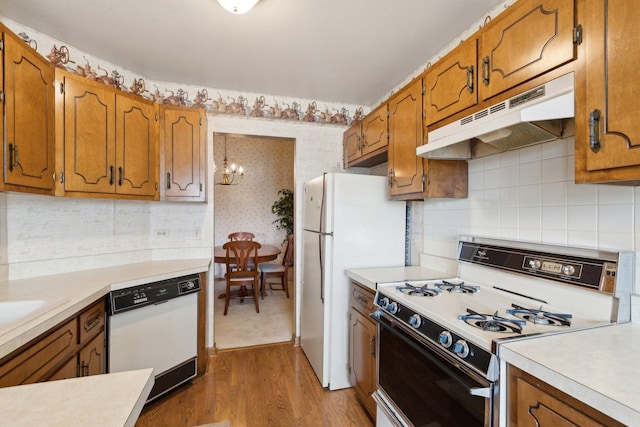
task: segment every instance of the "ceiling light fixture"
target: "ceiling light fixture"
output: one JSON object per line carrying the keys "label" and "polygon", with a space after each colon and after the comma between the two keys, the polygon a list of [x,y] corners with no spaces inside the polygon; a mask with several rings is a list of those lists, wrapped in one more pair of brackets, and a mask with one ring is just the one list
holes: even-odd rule
{"label": "ceiling light fixture", "polygon": [[249,12],[255,5],[259,0],[218,0],[219,4],[225,9],[230,12],[236,14],[243,14]]}
{"label": "ceiling light fixture", "polygon": [[[224,156],[222,168],[222,176],[221,181],[216,184],[221,185],[233,185],[236,175],[240,177],[244,177],[244,169],[241,162],[236,163],[234,158],[232,158],[230,163],[227,156],[227,140],[225,135],[224,138]],[[234,183],[239,185],[239,182]]]}

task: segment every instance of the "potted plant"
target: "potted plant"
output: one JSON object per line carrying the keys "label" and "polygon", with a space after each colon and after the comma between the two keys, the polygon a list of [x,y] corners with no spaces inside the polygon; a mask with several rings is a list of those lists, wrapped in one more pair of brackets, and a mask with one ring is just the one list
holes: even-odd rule
{"label": "potted plant", "polygon": [[294,193],[288,189],[281,189],[278,193],[279,197],[273,204],[271,208],[272,213],[276,214],[278,218],[273,222],[278,230],[285,230],[286,235],[293,234],[294,220],[293,221],[294,213]]}

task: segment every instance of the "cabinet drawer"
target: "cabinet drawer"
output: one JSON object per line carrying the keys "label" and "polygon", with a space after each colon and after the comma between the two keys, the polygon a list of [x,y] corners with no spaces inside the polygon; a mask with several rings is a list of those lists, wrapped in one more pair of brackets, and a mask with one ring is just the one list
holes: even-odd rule
{"label": "cabinet drawer", "polygon": [[75,353],[77,349],[77,341],[78,321],[75,317],[27,349],[0,366],[0,387],[11,386],[38,382],[48,375],[49,371]]}
{"label": "cabinet drawer", "polygon": [[99,332],[104,331],[105,321],[105,301],[100,301],[81,313],[79,317],[80,327],[80,343],[85,343],[90,338],[94,336]]}
{"label": "cabinet drawer", "polygon": [[375,294],[374,292],[355,283],[353,283],[352,293],[351,298],[351,305],[357,310],[361,313],[367,316],[374,311],[374,306],[373,302]]}

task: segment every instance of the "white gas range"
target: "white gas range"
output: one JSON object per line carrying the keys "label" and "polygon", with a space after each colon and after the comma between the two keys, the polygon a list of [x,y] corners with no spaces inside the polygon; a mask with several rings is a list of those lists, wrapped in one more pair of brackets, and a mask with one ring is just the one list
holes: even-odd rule
{"label": "white gas range", "polygon": [[462,238],[458,247],[458,277],[430,280],[379,284],[375,300],[378,309],[372,316],[378,323],[378,389],[375,398],[386,419],[396,426],[430,425],[437,426],[461,425],[496,426],[505,419],[500,403],[504,397],[500,385],[499,345],[506,340],[534,338],[543,334],[562,333],[629,321],[632,278],[632,254],[474,238]]}

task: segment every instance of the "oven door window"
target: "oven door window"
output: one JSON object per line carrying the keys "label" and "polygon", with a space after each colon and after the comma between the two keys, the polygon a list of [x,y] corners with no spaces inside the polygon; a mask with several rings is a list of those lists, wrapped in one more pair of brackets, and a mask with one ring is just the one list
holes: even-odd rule
{"label": "oven door window", "polygon": [[482,383],[469,376],[436,354],[422,346],[398,328],[379,325],[379,385],[382,390],[395,404],[414,426],[463,426],[467,427],[491,425],[491,399],[470,394],[470,388],[490,388],[490,383]]}

